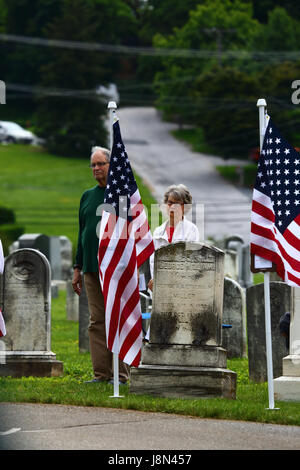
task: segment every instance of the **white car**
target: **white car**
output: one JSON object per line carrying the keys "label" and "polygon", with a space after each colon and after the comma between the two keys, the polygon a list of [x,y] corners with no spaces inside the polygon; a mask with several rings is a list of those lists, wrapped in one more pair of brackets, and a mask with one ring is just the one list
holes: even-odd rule
{"label": "white car", "polygon": [[0,121],[0,142],[11,143],[32,143],[35,137],[33,133],[24,129],[19,125],[13,122],[5,121]]}

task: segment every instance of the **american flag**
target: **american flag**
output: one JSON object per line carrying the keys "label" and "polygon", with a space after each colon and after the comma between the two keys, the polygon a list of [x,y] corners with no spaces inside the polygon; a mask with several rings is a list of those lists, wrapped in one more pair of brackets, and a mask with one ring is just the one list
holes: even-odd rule
{"label": "american flag", "polygon": [[278,274],[286,283],[292,286],[300,286],[300,155],[280,134],[270,118],[269,118],[262,149],[258,164],[257,175],[253,195],[251,221],[251,253],[274,263]]}
{"label": "american flag", "polygon": [[5,324],[1,310],[0,308],[0,337],[5,336],[6,334],[6,329]]}
{"label": "american flag", "polygon": [[100,227],[98,260],[100,280],[106,307],[106,327],[107,347],[127,364],[137,367],[140,363],[142,340],[142,323],[138,279],[138,269],[151,255],[154,251],[154,245],[148,222],[139,192],[121,136],[118,119],[113,125],[113,143],[107,183],[104,200],[104,208]]}

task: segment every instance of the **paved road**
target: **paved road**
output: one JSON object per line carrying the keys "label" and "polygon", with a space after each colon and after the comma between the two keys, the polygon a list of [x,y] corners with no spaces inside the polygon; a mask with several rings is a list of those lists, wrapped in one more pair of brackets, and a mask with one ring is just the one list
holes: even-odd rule
{"label": "paved road", "polygon": [[300,449],[300,427],[208,419],[203,419],[160,413],[149,413],[117,409],[66,406],[62,405],[17,404],[0,404],[0,449],[12,450],[123,450],[276,450]]}
{"label": "paved road", "polygon": [[[194,201],[199,204],[204,204],[204,238],[211,236],[216,239],[220,239],[227,235],[238,234],[244,238],[245,242],[249,242],[250,226],[250,216],[252,191],[237,188],[224,180],[215,169],[216,164],[224,164],[224,160],[217,157],[209,156],[191,151],[188,146],[180,142],[170,134],[170,130],[178,128],[173,124],[162,122],[157,111],[153,108],[120,108],[117,113],[119,117],[122,136],[132,165],[148,184],[157,200],[161,201],[166,187],[171,184],[184,183],[190,188]],[[201,226],[201,208],[198,212]]]}

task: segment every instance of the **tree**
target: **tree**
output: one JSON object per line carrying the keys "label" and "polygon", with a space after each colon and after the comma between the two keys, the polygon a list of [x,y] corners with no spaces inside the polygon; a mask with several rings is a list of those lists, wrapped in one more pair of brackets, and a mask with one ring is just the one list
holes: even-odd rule
{"label": "tree", "polygon": [[267,108],[268,112],[274,121],[291,144],[300,148],[300,112],[299,105],[293,104],[292,99],[292,94],[295,90],[291,87],[294,80],[300,78],[300,60],[294,62],[285,62],[281,64],[274,64],[265,66],[257,76],[260,92],[260,96],[265,98],[267,102]]}
{"label": "tree", "polygon": [[224,58],[221,51],[228,50],[249,50],[251,46],[251,41],[259,27],[258,22],[252,18],[252,10],[250,5],[237,0],[207,0],[198,5],[196,9],[190,12],[188,21],[180,28],[174,30],[173,34],[168,36],[156,35],[154,41],[155,47],[190,49],[197,49],[200,53],[203,49],[208,53],[202,58],[187,58],[169,57],[162,60],[163,65],[162,70],[155,76],[155,84],[158,95],[158,105],[170,119],[173,115],[187,123],[192,117],[195,110],[194,91],[196,78],[203,73],[218,63],[223,66],[232,66],[232,59]]}
{"label": "tree", "polygon": [[216,66],[204,73],[197,79],[195,97],[197,108],[194,118],[194,123],[203,128],[206,141],[215,149],[218,154],[227,158],[232,157],[247,158],[249,155],[249,150],[259,144],[256,101],[259,96],[259,84],[255,77],[231,67],[222,67]]}
{"label": "tree", "polygon": [[265,27],[258,30],[257,38],[254,38],[253,43],[254,48],[267,51],[292,51],[298,50],[298,44],[295,30],[299,30],[300,23],[296,24],[295,20],[292,19],[284,8],[280,7],[277,7],[268,14],[268,22]]}
{"label": "tree", "polygon": [[[283,3],[282,0],[250,0],[253,7],[253,14],[254,18],[258,20],[259,22],[263,24],[268,22],[268,15],[274,8],[283,6],[289,15],[299,20],[300,20],[300,15],[299,4],[298,0],[285,0]],[[241,0],[245,3],[249,3],[249,0]]]}
{"label": "tree", "polygon": [[[105,145],[107,137],[103,120],[106,108],[105,104],[99,101],[93,92],[86,96],[86,90],[94,90],[96,86],[108,80],[107,74],[104,68],[105,59],[101,55],[86,51],[63,49],[58,49],[50,51],[48,64],[42,67],[42,76],[41,85],[45,88],[58,90],[59,96],[42,96],[38,101],[38,108],[36,119],[38,135],[45,138],[47,146],[53,153],[69,156],[84,156],[89,155],[91,147],[95,145]],[[84,41],[90,41],[94,38],[98,27],[93,8],[83,0],[63,0],[62,15],[55,19],[47,29],[47,36],[51,38]],[[65,89],[75,90],[69,97]]]}
{"label": "tree", "polygon": [[[2,0],[5,13],[5,33],[10,34],[24,36],[44,37],[44,29],[48,23],[52,21],[54,17],[60,15],[60,0]],[[1,57],[1,73],[7,82],[31,85],[38,83],[40,76],[40,67],[47,62],[47,52],[46,48],[17,43],[1,42],[1,48],[2,52]]]}

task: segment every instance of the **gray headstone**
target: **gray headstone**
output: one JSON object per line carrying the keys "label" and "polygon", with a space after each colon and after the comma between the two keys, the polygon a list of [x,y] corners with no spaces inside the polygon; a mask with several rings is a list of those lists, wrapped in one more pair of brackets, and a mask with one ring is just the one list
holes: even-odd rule
{"label": "gray headstone", "polygon": [[72,275],[73,258],[72,251],[72,244],[68,237],[64,236],[59,237],[60,241],[60,245],[61,263],[61,279],[66,281],[71,279]]}
{"label": "gray headstone", "polygon": [[74,292],[71,280],[67,280],[69,281],[66,281],[66,308],[67,320],[78,322],[79,320],[79,296]]}
{"label": "gray headstone", "polygon": [[237,252],[233,250],[225,249],[225,262],[224,273],[225,277],[228,277],[235,280],[238,280],[238,254]]}
{"label": "gray headstone", "polygon": [[26,248],[30,248],[38,250],[46,256],[49,261],[50,244],[49,246],[49,237],[45,235],[41,234],[22,234],[18,239],[19,244],[18,247],[20,249]]}
{"label": "gray headstone", "polygon": [[46,258],[40,253],[35,250],[27,249],[23,249],[15,252],[6,258],[4,273],[4,302],[3,313],[5,316],[7,335],[5,339],[7,350],[34,351],[46,351],[50,350],[51,307],[50,286],[50,267]]}
{"label": "gray headstone", "polygon": [[[225,239],[224,243],[227,250],[236,252],[237,260],[237,277],[231,276],[227,276],[237,280],[239,284],[243,287],[248,287],[253,284],[253,276],[250,269],[251,262],[250,253],[250,249],[249,244],[245,244],[242,238],[238,235],[234,235]],[[227,275],[226,270],[224,275]]]}
{"label": "gray headstone", "polygon": [[233,247],[233,243],[236,244],[242,245],[244,244],[244,240],[240,235],[236,234],[225,238],[224,242],[225,246],[225,248],[232,249]]}
{"label": "gray headstone", "polygon": [[[151,277],[149,261],[149,259],[148,259],[140,266],[139,270],[139,274],[140,282],[139,290],[147,295],[149,295],[147,292],[147,286]],[[148,304],[147,299],[144,298],[146,297],[141,296],[140,299],[142,312],[146,312]]]}
{"label": "gray headstone", "polygon": [[90,316],[86,291],[84,284],[84,276],[82,276],[82,291],[79,297],[79,352],[83,353],[84,352],[90,351],[88,329],[90,321]]}
{"label": "gray headstone", "polygon": [[6,351],[6,364],[0,366],[0,375],[11,375],[15,376],[30,375],[60,375],[62,371],[62,363],[56,360],[56,356],[51,350],[51,301],[50,266],[46,257],[37,250],[29,249],[20,249],[9,255],[6,259],[3,277],[3,316],[5,320],[7,333],[4,339]]}
{"label": "gray headstone", "polygon": [[225,326],[231,325],[227,328],[223,328],[222,333],[222,345],[227,351],[227,358],[242,357],[246,357],[246,322],[245,299],[245,295],[244,291],[241,287],[235,280],[225,277],[224,282],[223,322]]}
{"label": "gray headstone", "polygon": [[214,247],[194,242],[179,242],[160,248],[155,252],[153,300],[150,330],[150,342],[143,347],[142,365],[131,370],[130,392],[173,397],[201,397],[214,396],[235,398],[236,374],[226,368],[226,351],[221,346],[221,331],[224,281],[224,252]]}
{"label": "gray headstone", "polygon": [[250,245],[249,244],[245,244],[242,248],[242,255],[240,263],[240,275],[239,282],[242,286],[246,288],[251,286],[252,284],[253,286],[253,275],[250,269],[251,263]]}
{"label": "gray headstone", "polygon": [[23,249],[21,248],[30,248],[38,250],[46,256],[50,263],[51,269],[51,276],[53,280],[62,280],[62,243],[65,244],[65,241],[61,242],[61,237],[55,236],[49,236],[42,234],[22,234],[18,239],[17,243],[11,245],[10,249],[11,253],[15,248]]}
{"label": "gray headstone", "polygon": [[159,249],[155,253],[154,276],[154,285],[150,337],[150,342],[164,344],[181,344],[215,346],[221,345],[221,331],[223,300],[224,276],[224,252],[216,248],[197,243],[178,242]]}
{"label": "gray headstone", "polygon": [[50,237],[49,238],[49,254],[48,258],[51,266],[52,279],[58,280],[62,280],[62,271],[61,250],[61,246],[60,237],[56,236],[52,236]]}
{"label": "gray headstone", "polygon": [[[263,382],[267,381],[266,345],[265,328],[264,283],[249,287],[246,291],[247,327],[248,348],[249,374],[250,380],[257,382]],[[273,369],[273,374],[274,378],[278,377],[282,375],[282,360],[288,353],[286,347],[284,338],[280,335],[279,326],[280,317],[286,312],[291,312],[292,306],[292,287],[283,282],[270,282],[270,298],[271,320],[272,351]]]}

